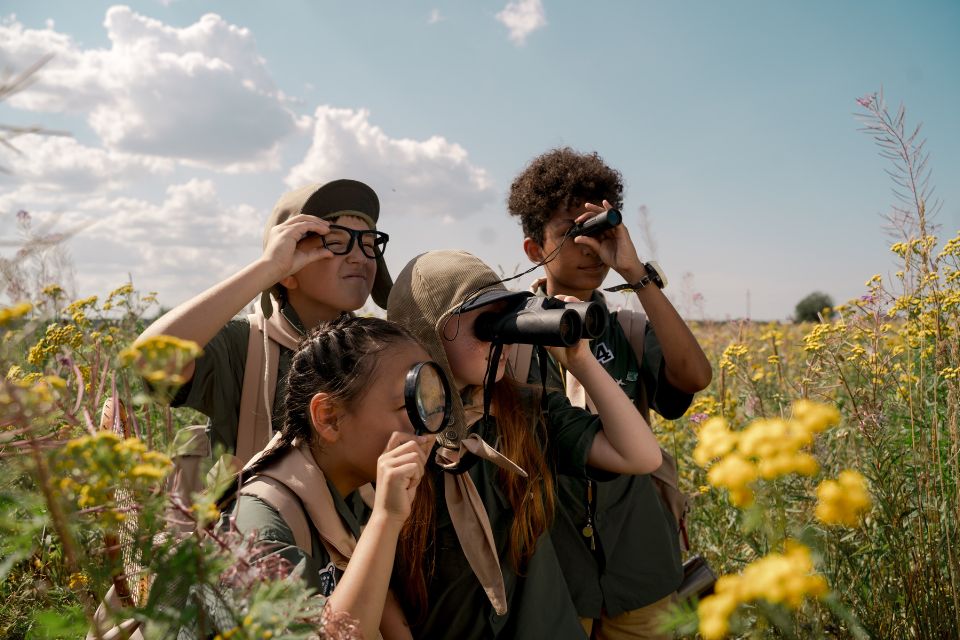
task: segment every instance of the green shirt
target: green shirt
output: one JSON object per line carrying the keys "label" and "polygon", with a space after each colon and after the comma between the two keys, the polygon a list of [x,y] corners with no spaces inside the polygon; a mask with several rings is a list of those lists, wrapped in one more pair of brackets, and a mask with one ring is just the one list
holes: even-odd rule
{"label": "green shirt", "polygon": [[[413,636],[419,639],[454,638],[461,640],[496,638],[563,640],[584,638],[550,535],[542,535],[523,576],[517,575],[510,559],[509,539],[514,513],[498,479],[501,469],[482,458],[469,471],[489,517],[504,579],[508,610],[502,617],[496,614],[464,554],[448,513],[443,490],[443,471],[431,466],[437,499],[436,568],[427,586],[429,603],[426,620],[412,627]],[[545,448],[551,465],[560,474],[585,475],[587,453],[600,426],[599,419],[576,407],[571,407],[563,393],[551,393],[548,399],[547,424],[551,439]],[[497,440],[496,424],[485,428],[478,423],[477,432],[492,446]],[[529,396],[533,416],[539,412],[538,399]]]}
{"label": "green shirt", "polygon": [[[678,524],[661,500],[650,475],[611,477],[607,474],[594,473],[593,491],[594,497],[593,537],[596,550],[591,550],[590,539],[582,533],[588,522],[588,484],[587,479],[569,476],[558,480],[559,503],[552,536],[573,599],[580,617],[600,618],[602,614],[611,617],[655,602],[675,591],[682,579]],[[693,397],[673,387],[666,379],[662,351],[652,326],[647,322],[642,366],[638,366],[634,352],[615,314],[607,313],[607,329],[601,337],[591,341],[591,351],[631,399],[635,399],[643,384],[652,409],[667,419],[674,419],[682,416]],[[534,356],[528,381],[540,385],[539,370]],[[548,386],[560,385],[560,374],[554,363],[548,378]]]}
{"label": "green shirt", "polygon": [[[258,497],[241,495],[232,508],[222,516],[220,527],[226,526],[226,519],[235,514],[234,526],[239,533],[244,536],[257,531],[255,541],[272,547],[265,555],[277,555],[288,561],[293,568],[291,574],[301,579],[319,595],[330,596],[343,573],[334,566],[326,549],[322,543],[313,522],[307,518],[311,533],[312,549],[308,551],[297,547],[292,531],[278,511]],[[357,539],[360,535],[360,525],[352,509],[328,481],[328,486],[333,497],[336,510],[345,526]]]}
{"label": "green shirt", "polygon": [[[172,407],[186,406],[201,412],[208,417],[208,432],[216,453],[218,445],[224,447],[227,453],[236,453],[238,420],[250,331],[250,324],[246,317],[230,320],[203,349],[203,354],[195,362],[194,376],[178,390],[171,403]],[[279,351],[277,386],[271,415],[274,431],[282,427],[282,403],[292,352],[281,345]],[[287,319],[302,333],[304,327],[289,304],[282,311]]]}

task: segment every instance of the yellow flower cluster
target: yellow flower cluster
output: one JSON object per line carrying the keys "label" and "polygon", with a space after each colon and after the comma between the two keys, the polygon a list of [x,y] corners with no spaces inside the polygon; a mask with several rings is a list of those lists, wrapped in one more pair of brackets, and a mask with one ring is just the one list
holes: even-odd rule
{"label": "yellow flower cluster", "polygon": [[95,514],[102,524],[121,521],[126,517],[115,502],[115,491],[120,488],[129,492],[131,498],[135,499],[151,491],[170,469],[172,461],[165,455],[149,449],[137,438],[123,439],[111,432],[101,431],[95,434],[68,441],[64,447],[51,454],[51,468],[59,479],[57,488],[64,498],[80,509],[104,507]]}
{"label": "yellow flower cluster", "polygon": [[861,474],[853,470],[846,470],[841,472],[837,480],[824,480],[817,488],[817,496],[818,500],[815,511],[815,517],[825,524],[852,527],[857,526],[865,513],[871,507],[872,503],[867,481]]}
{"label": "yellow flower cluster", "polygon": [[822,351],[826,346],[826,341],[831,332],[832,328],[830,324],[824,323],[814,325],[809,333],[803,338],[804,346],[804,350],[810,352],[815,352]]}
{"label": "yellow flower cluster", "polygon": [[960,257],[960,231],[956,236],[948,241],[938,255],[938,259],[943,259],[949,256]]}
{"label": "yellow flower cluster", "polygon": [[133,366],[139,375],[154,385],[182,385],[184,380],[180,372],[190,362],[202,354],[202,350],[196,342],[165,335],[159,335],[147,339],[123,350],[119,355],[121,366]]}
{"label": "yellow flower cluster", "polygon": [[43,365],[47,358],[57,353],[61,347],[68,347],[75,350],[82,346],[84,338],[83,333],[73,324],[62,325],[57,323],[53,323],[47,326],[44,336],[34,345],[30,348],[27,358],[28,362],[39,367]]}
{"label": "yellow flower cluster", "polygon": [[952,367],[947,366],[938,373],[945,379],[950,380],[958,379],[960,376],[960,366]]}
{"label": "yellow flower cluster", "polygon": [[74,572],[68,578],[68,587],[71,589],[83,588],[89,585],[90,579],[84,572]]}
{"label": "yellow flower cluster", "polygon": [[0,327],[7,326],[7,325],[29,313],[33,308],[31,304],[27,302],[23,302],[9,307],[0,309]]}
{"label": "yellow flower cluster", "polygon": [[797,542],[787,540],[784,553],[771,553],[745,567],[741,574],[720,576],[716,584],[714,594],[703,599],[698,605],[699,631],[705,640],[715,640],[725,637],[729,631],[729,618],[740,604],[761,600],[793,609],[797,609],[807,597],[821,597],[828,592],[827,580],[815,572],[809,548]]}
{"label": "yellow flower cluster", "polygon": [[777,418],[753,420],[743,431],[732,431],[724,418],[712,418],[704,423],[698,434],[698,442],[693,454],[694,461],[705,468],[712,460],[720,459],[709,470],[707,478],[712,486],[728,489],[731,503],[742,508],[753,503],[754,494],[750,485],[759,478],[769,480],[791,473],[812,476],[820,469],[813,455],[801,450],[813,443],[814,435],[839,422],[840,416],[837,408],[805,400],[794,402],[791,419],[787,420]]}
{"label": "yellow flower cluster", "polygon": [[51,284],[44,287],[41,291],[42,294],[53,299],[56,299],[63,296],[65,292],[61,286],[57,284]]}
{"label": "yellow flower cluster", "polygon": [[748,353],[748,346],[738,343],[732,343],[724,349],[718,364],[720,368],[732,372],[736,369],[737,362],[740,358]]}
{"label": "yellow flower cluster", "polygon": [[5,378],[0,381],[0,406],[4,410],[0,419],[0,429],[6,429],[19,424],[30,423],[38,427],[37,419],[48,416],[53,411],[62,391],[66,389],[66,381],[56,375],[45,375],[37,373],[24,374],[18,367],[12,367]]}

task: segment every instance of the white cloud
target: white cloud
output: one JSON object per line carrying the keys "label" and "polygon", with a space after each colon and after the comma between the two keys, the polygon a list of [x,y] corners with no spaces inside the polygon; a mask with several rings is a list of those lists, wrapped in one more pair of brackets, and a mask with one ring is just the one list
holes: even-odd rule
{"label": "white cloud", "polygon": [[440,219],[446,216],[462,217],[478,211],[493,199],[494,193],[492,182],[485,170],[472,164],[464,148],[437,135],[422,141],[403,138],[392,138],[370,122],[368,110],[336,109],[323,105],[316,110],[313,142],[303,161],[291,169],[285,181],[292,189],[313,182],[323,182],[342,177],[354,177],[370,184],[380,196],[382,208],[404,215],[415,215]]}
{"label": "white cloud", "polygon": [[68,244],[78,275],[79,290],[87,294],[109,291],[131,276],[139,289],[158,291],[164,304],[176,304],[222,280],[259,255],[265,213],[246,205],[229,205],[221,200],[213,183],[207,180],[191,180],[185,183],[169,186],[160,204],[133,197],[91,197],[79,200],[72,207],[48,202],[49,210],[38,204],[28,208],[38,227],[48,227],[51,231],[80,230]]}
{"label": "white cloud", "polygon": [[515,0],[508,3],[506,7],[496,14],[496,19],[508,28],[510,40],[519,46],[525,44],[527,37],[534,31],[543,27],[547,24],[544,7],[541,0]]}
{"label": "white cloud", "polygon": [[88,147],[69,137],[32,135],[15,138],[14,143],[21,154],[5,156],[4,165],[11,169],[12,176],[5,178],[0,176],[0,186],[7,181],[23,182],[40,191],[50,190],[71,194],[110,191],[127,186],[137,179],[154,174],[166,174],[173,170],[174,162],[167,159],[130,154],[108,149]]}
{"label": "white cloud", "polygon": [[46,54],[53,53],[55,58],[42,70],[33,86],[7,100],[11,106],[37,111],[81,113],[108,148],[118,151],[182,159],[197,165],[233,171],[278,167],[278,142],[302,125],[287,107],[287,99],[277,90],[249,30],[230,24],[216,14],[207,14],[188,27],[176,28],[136,13],[123,5],[109,8],[104,23],[111,45],[109,49],[86,49],[49,25],[43,30],[28,29],[10,17],[0,24],[0,67],[22,70]]}
{"label": "white cloud", "polygon": [[445,20],[445,17],[441,15],[440,10],[436,8],[433,8],[430,13],[427,23],[430,25],[433,25]]}

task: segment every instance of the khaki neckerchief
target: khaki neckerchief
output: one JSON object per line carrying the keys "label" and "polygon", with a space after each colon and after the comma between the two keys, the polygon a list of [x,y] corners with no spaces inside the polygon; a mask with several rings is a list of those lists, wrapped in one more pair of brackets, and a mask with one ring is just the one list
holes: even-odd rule
{"label": "khaki neckerchief", "polygon": [[[451,520],[465,556],[471,568],[481,584],[497,615],[503,615],[508,610],[503,577],[496,546],[487,512],[469,471],[457,474],[444,473],[444,494]],[[527,477],[527,473],[515,463],[489,445],[475,432],[459,440],[459,449],[452,449],[442,446],[437,449],[434,460],[443,469],[455,468],[467,453],[483,458],[504,469]],[[464,399],[464,410],[468,430],[483,416],[482,391]]]}
{"label": "khaki neckerchief", "polygon": [[250,336],[244,373],[238,422],[236,454],[240,465],[244,465],[273,438],[272,411],[277,385],[280,345],[295,351],[303,334],[283,313],[272,314],[269,319],[265,318],[261,309],[257,308],[255,313],[248,315],[250,326]]}
{"label": "khaki neckerchief", "polygon": [[[256,476],[264,476],[278,481],[295,494],[302,503],[305,511],[316,530],[333,563],[342,570],[349,560],[356,546],[356,540],[351,532],[345,527],[337,510],[334,499],[322,470],[318,467],[312,454],[306,445],[296,443],[286,454],[269,466],[256,472]],[[247,464],[245,469],[251,467],[264,453],[273,449],[282,435],[276,434],[265,449],[253,457]]]}

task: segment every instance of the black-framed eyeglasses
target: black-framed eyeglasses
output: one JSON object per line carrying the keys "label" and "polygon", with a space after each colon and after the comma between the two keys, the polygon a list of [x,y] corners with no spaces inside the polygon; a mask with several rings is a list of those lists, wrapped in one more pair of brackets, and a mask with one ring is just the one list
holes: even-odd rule
{"label": "black-framed eyeglasses", "polygon": [[349,254],[352,250],[355,242],[359,243],[360,249],[364,256],[370,259],[375,259],[383,255],[389,238],[388,234],[374,230],[357,230],[335,224],[330,224],[328,233],[321,236],[324,247],[336,255],[342,255]]}

